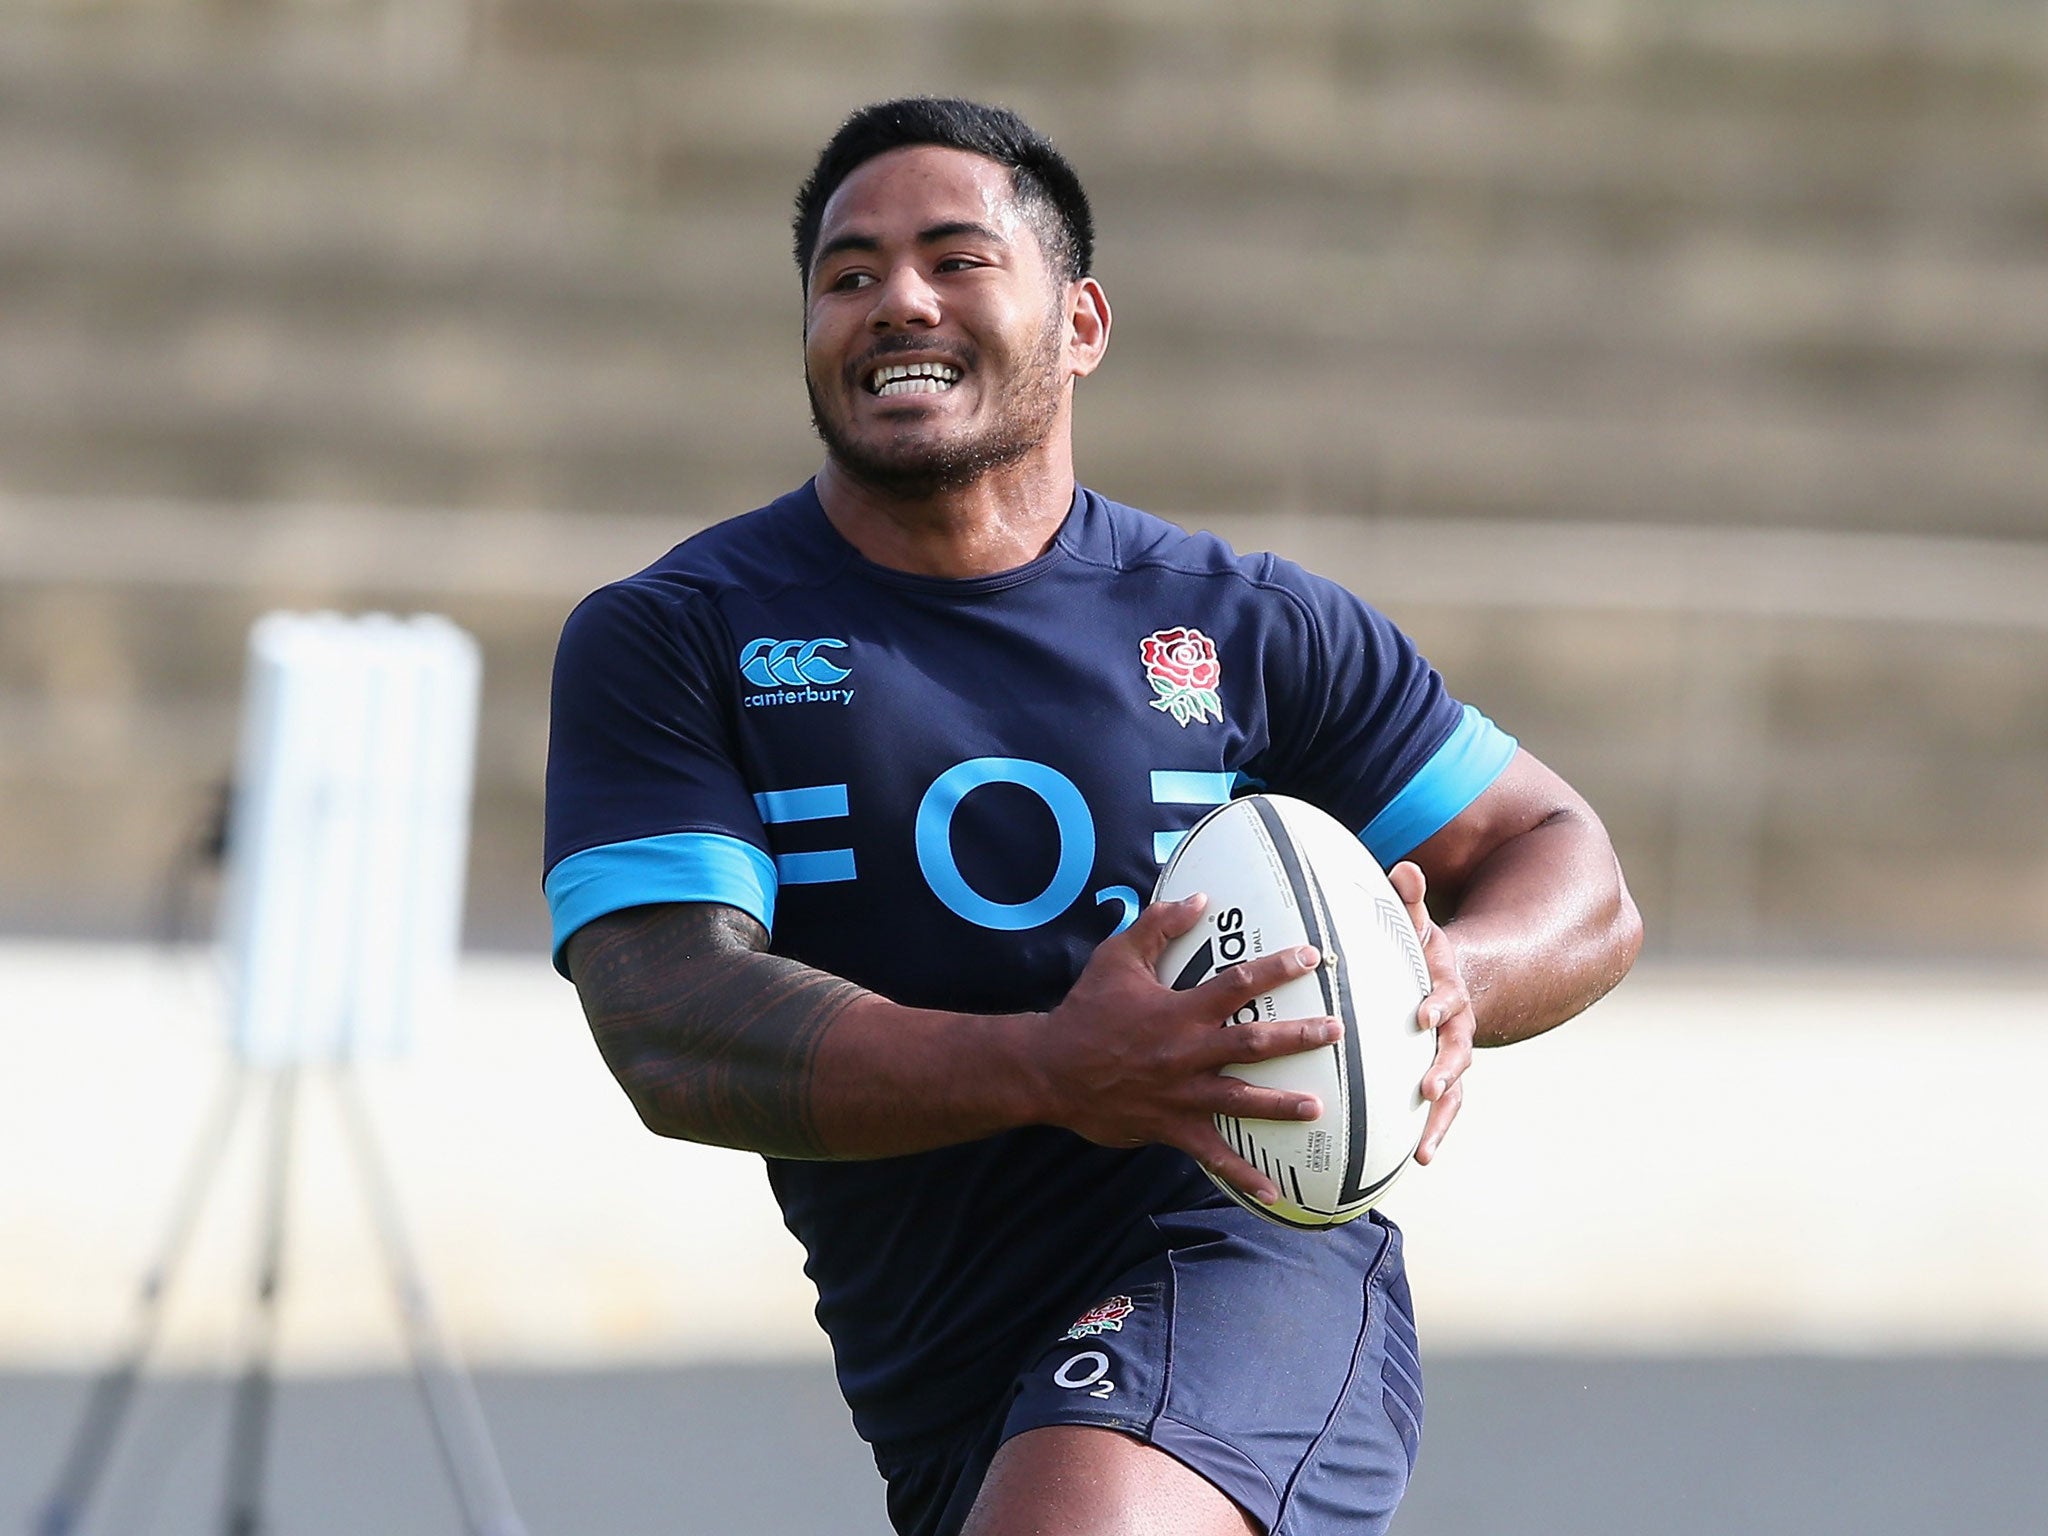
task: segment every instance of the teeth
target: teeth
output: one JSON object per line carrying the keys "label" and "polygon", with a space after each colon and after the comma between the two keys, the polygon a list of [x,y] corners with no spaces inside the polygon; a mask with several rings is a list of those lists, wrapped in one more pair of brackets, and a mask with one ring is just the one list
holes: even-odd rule
{"label": "teeth", "polygon": [[960,379],[960,370],[950,365],[936,362],[916,362],[879,367],[870,375],[869,386],[872,392],[880,396],[889,396],[944,392]]}

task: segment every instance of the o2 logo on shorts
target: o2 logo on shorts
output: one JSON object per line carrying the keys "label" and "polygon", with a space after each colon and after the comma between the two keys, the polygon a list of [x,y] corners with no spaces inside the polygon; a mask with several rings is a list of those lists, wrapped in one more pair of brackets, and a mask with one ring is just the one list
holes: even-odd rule
{"label": "o2 logo on shorts", "polygon": [[1071,1356],[1054,1372],[1053,1379],[1056,1385],[1069,1390],[1084,1390],[1090,1398],[1107,1399],[1115,1392],[1115,1383],[1107,1376],[1111,1368],[1110,1358],[1104,1351],[1090,1349]]}

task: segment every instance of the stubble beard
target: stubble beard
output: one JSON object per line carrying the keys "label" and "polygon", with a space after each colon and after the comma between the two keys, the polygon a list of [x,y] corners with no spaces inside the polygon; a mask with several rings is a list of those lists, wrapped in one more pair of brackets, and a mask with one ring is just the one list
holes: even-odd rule
{"label": "stubble beard", "polygon": [[871,447],[840,428],[824,409],[814,381],[805,374],[814,428],[834,462],[852,476],[890,495],[913,501],[969,486],[991,472],[1018,462],[1047,440],[1060,408],[1061,317],[1055,313],[1010,379],[996,419],[980,434],[916,441],[894,449]]}

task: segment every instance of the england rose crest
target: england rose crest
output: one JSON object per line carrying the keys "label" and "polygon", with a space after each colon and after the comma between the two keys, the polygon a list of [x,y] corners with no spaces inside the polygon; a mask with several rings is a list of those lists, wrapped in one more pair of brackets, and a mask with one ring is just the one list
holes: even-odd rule
{"label": "england rose crest", "polygon": [[1098,1304],[1082,1315],[1063,1336],[1063,1340],[1077,1340],[1084,1337],[1114,1331],[1121,1332],[1123,1321],[1135,1310],[1132,1298],[1126,1295],[1116,1295]]}
{"label": "england rose crest", "polygon": [[1147,678],[1157,697],[1150,701],[1153,708],[1168,714],[1182,727],[1207,719],[1222,720],[1223,713],[1217,689],[1220,681],[1220,666],[1214,641],[1192,626],[1158,631],[1142,641],[1141,652]]}

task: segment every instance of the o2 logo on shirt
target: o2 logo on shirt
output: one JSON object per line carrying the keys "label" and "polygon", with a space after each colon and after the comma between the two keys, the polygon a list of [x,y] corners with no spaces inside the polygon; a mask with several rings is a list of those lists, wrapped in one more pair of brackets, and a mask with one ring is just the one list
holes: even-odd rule
{"label": "o2 logo on shirt", "polygon": [[791,641],[761,636],[746,643],[738,658],[742,676],[749,682],[772,693],[746,695],[742,700],[743,707],[821,702],[851,704],[854,690],[834,687],[851,676],[851,669],[839,665],[821,653],[829,650],[844,651],[849,647],[846,641],[833,637]]}
{"label": "o2 logo on shirt", "polygon": [[[1053,921],[1087,891],[1097,852],[1097,820],[1077,784],[1057,769],[1031,759],[982,756],[956,764],[932,781],[918,803],[912,833],[916,861],[929,888],[951,912],[968,922],[994,931],[1019,932]],[[1030,791],[1051,812],[1059,835],[1056,868],[1041,891],[1022,902],[1000,902],[973,888],[960,868],[952,847],[952,824],[959,806],[975,789],[1003,783]],[[764,825],[845,819],[849,813],[849,786],[842,783],[765,792],[754,795]],[[1239,778],[1228,771],[1151,771],[1151,800],[1157,805],[1208,809],[1230,800]],[[858,878],[854,849],[840,847],[776,856],[776,874],[782,885],[823,884]],[[1133,886],[1118,884],[1093,891],[1095,905],[1120,909],[1116,932],[1134,920],[1144,900]],[[1186,832],[1186,827],[1153,833],[1154,860],[1163,865]]]}

